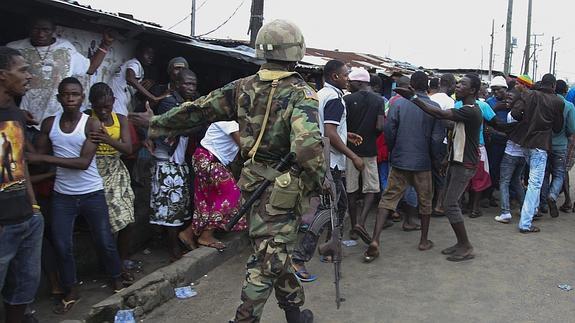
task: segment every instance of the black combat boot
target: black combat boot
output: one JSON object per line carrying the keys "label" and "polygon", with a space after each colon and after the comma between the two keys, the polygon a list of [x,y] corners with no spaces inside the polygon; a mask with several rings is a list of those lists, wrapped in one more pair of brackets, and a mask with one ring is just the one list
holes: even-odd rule
{"label": "black combat boot", "polygon": [[288,307],[284,308],[285,315],[287,323],[313,323],[313,314],[311,310],[307,309],[300,311],[299,307],[295,307],[291,306],[293,307]]}

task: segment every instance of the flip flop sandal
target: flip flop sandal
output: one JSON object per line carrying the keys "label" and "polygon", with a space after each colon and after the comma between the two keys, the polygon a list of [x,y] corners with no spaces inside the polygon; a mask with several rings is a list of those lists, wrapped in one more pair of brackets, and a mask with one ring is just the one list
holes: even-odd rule
{"label": "flip flop sandal", "polygon": [[481,211],[472,211],[470,215],[468,216],[471,218],[477,218],[482,216],[483,215]]}
{"label": "flip flop sandal", "polygon": [[[317,280],[317,275],[310,274],[307,270],[303,269],[300,269],[294,273],[299,281],[304,282],[312,282],[316,280]],[[303,277],[306,276],[308,277]]]}
{"label": "flip flop sandal", "polygon": [[427,251],[433,249],[434,245],[434,244],[430,239],[429,242],[429,248],[425,249],[420,249],[418,245],[418,250],[423,251]]}
{"label": "flip flop sandal", "polygon": [[67,301],[63,299],[53,308],[53,312],[56,314],[64,314],[71,310],[74,305],[79,302],[80,299],[74,299]]}
{"label": "flip flop sandal", "polygon": [[470,260],[475,258],[474,254],[470,253],[469,254],[463,255],[452,255],[446,258],[446,260],[453,262],[458,262]]}
{"label": "flip flop sandal", "polygon": [[223,242],[219,241],[218,242],[214,242],[206,244],[205,244],[198,242],[199,245],[202,246],[213,248],[217,250],[219,251],[217,252],[222,252],[226,249],[226,245]]}
{"label": "flip flop sandal", "polygon": [[354,232],[361,238],[363,242],[367,244],[371,243],[371,239],[372,240],[368,233],[367,233],[363,227],[360,227],[356,225],[352,230]]}
{"label": "flip flop sandal", "polygon": [[450,255],[454,253],[455,251],[456,253],[457,247],[452,246],[442,250],[441,253],[444,255]]}
{"label": "flip flop sandal", "polygon": [[122,280],[122,284],[125,286],[128,286],[132,284],[135,280],[135,278],[133,274],[129,272],[123,271],[120,276]]}
{"label": "flip flop sandal", "polygon": [[565,213],[570,213],[572,211],[571,206],[567,205],[562,205],[564,206],[559,207],[559,210]]}
{"label": "flip flop sandal", "polygon": [[333,258],[330,256],[325,256],[321,255],[320,257],[320,261],[323,263],[333,263]]}
{"label": "flip flop sandal", "polygon": [[411,228],[407,228],[404,226],[402,226],[402,230],[408,232],[415,231],[419,231],[421,230],[421,226],[420,225],[416,225],[416,226]]}
{"label": "flip flop sandal", "polygon": [[370,263],[374,261],[375,259],[379,257],[379,249],[376,249],[376,253],[371,255],[368,253],[369,249],[369,247],[364,253],[363,258],[364,256],[364,262],[366,263]]}

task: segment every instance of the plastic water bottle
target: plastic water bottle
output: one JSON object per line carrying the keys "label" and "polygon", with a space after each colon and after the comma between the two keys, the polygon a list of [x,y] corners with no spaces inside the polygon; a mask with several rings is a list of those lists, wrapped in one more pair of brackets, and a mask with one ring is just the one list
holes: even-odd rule
{"label": "plastic water bottle", "polygon": [[134,316],[133,310],[118,310],[118,311],[115,316],[114,323],[136,323]]}

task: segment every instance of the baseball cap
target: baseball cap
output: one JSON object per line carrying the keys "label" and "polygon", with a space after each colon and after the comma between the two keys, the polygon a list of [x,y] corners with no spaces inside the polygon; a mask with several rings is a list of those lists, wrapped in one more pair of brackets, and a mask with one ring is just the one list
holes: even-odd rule
{"label": "baseball cap", "polygon": [[364,69],[352,67],[348,77],[350,82],[351,81],[357,81],[369,83],[370,81],[370,76],[368,71]]}
{"label": "baseball cap", "polygon": [[177,57],[173,58],[169,61],[167,69],[168,73],[173,69],[176,68],[187,68],[189,67],[188,63],[186,59],[182,57]]}

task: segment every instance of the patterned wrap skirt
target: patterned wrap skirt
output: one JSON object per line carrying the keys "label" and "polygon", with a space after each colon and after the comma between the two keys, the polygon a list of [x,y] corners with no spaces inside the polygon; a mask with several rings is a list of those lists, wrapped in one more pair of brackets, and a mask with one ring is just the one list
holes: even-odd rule
{"label": "patterned wrap skirt", "polygon": [[150,223],[165,226],[182,226],[186,220],[190,219],[190,187],[189,182],[190,178],[189,169],[186,164],[179,164],[168,161],[160,161],[156,160],[152,170],[152,185],[150,203],[153,212],[150,217]]}
{"label": "patterned wrap skirt", "polygon": [[[203,230],[207,228],[212,229],[222,229],[238,211],[241,194],[239,189],[230,171],[210,152],[202,147],[198,147],[193,156],[192,163],[195,175],[194,190],[194,202],[195,206],[192,223],[194,234],[200,235]],[[247,226],[245,216],[231,230],[236,231],[246,230]]]}
{"label": "patterned wrap skirt", "polygon": [[135,222],[134,211],[134,193],[131,187],[131,182],[129,172],[118,155],[96,155],[96,161],[99,173],[103,180],[105,195],[109,211],[109,217],[112,230],[113,233],[120,231],[128,225]]}

